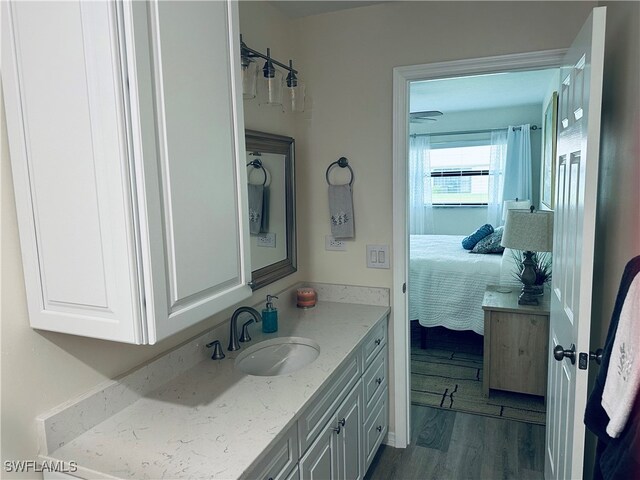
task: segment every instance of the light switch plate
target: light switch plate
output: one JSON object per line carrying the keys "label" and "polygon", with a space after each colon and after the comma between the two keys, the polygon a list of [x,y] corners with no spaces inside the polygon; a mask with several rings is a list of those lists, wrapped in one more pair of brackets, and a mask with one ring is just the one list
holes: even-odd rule
{"label": "light switch plate", "polygon": [[339,239],[335,239],[332,235],[325,235],[325,250],[330,251],[345,251],[347,250],[345,241]]}
{"label": "light switch plate", "polygon": [[367,259],[367,267],[369,268],[390,269],[389,256],[389,245],[366,245]]}
{"label": "light switch plate", "polygon": [[258,247],[263,247],[276,248],[276,234],[269,232],[267,233],[262,233],[257,235],[256,239]]}

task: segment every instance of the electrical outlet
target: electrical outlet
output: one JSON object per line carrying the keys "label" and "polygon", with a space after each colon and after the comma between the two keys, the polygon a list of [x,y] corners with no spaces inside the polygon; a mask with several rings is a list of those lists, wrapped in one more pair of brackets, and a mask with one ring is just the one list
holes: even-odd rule
{"label": "electrical outlet", "polygon": [[325,235],[325,250],[330,251],[346,251],[346,243],[342,240],[336,239],[331,235]]}
{"label": "electrical outlet", "polygon": [[389,245],[366,245],[367,259],[367,267],[369,268],[390,269],[389,258]]}
{"label": "electrical outlet", "polygon": [[276,234],[269,232],[267,233],[262,233],[257,235],[256,239],[258,247],[263,247],[276,248]]}

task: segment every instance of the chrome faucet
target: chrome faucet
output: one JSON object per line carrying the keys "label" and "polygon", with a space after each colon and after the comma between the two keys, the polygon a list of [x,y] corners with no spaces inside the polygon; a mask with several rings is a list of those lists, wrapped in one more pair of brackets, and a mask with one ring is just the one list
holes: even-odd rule
{"label": "chrome faucet", "polygon": [[237,320],[241,313],[248,313],[252,316],[256,323],[261,322],[262,318],[259,312],[253,308],[244,306],[236,309],[232,315],[230,322],[230,337],[228,349],[230,351],[235,351],[240,349],[237,332]]}

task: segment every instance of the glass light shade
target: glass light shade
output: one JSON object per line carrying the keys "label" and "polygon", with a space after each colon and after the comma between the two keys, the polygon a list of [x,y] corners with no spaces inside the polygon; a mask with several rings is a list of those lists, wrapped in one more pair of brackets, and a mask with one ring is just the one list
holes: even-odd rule
{"label": "glass light shade", "polygon": [[245,61],[243,57],[242,72],[243,98],[247,99],[251,99],[256,97],[256,90],[258,67],[256,62],[250,59]]}
{"label": "glass light shade", "polygon": [[296,86],[286,87],[284,97],[285,95],[285,110],[288,112],[297,113],[304,112],[305,106],[305,84],[298,81]]}
{"label": "glass light shade", "polygon": [[258,85],[258,91],[259,103],[262,105],[282,106],[283,90],[283,76],[281,72],[276,69],[271,77],[266,77],[260,74]]}

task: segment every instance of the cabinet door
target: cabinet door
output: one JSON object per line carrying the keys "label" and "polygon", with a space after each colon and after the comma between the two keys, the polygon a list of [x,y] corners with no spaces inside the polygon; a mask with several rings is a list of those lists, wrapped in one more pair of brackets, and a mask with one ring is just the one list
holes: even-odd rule
{"label": "cabinet door", "polygon": [[201,1],[151,1],[124,3],[124,24],[128,55],[132,135],[140,212],[140,231],[145,280],[149,343],[154,342],[203,319],[248,297],[251,291],[247,284],[250,277],[248,244],[247,194],[241,90],[240,83],[238,12],[237,2]]}
{"label": "cabinet door", "polygon": [[338,435],[334,429],[336,428],[336,418],[334,417],[324,428],[299,462],[300,474],[301,480],[328,480],[338,478]]}
{"label": "cabinet door", "polygon": [[341,427],[341,431],[338,436],[338,478],[344,480],[358,480],[362,478],[364,474],[363,431],[363,398],[361,381],[360,380],[338,409],[336,414],[338,423]]}
{"label": "cabinet door", "polygon": [[127,138],[125,127],[124,96],[116,10],[113,2],[56,1],[52,2],[2,2],[2,76],[25,281],[31,327],[124,342],[140,343],[144,341],[141,325],[142,308],[139,302],[139,290]]}

